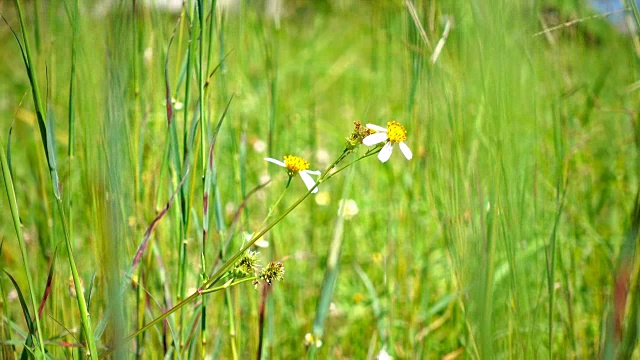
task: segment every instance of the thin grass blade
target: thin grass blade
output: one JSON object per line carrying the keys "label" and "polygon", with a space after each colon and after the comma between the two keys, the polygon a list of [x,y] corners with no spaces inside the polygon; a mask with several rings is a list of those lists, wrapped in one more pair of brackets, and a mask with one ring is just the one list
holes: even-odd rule
{"label": "thin grass blade", "polygon": [[18,284],[14,278],[10,273],[5,270],[3,270],[5,274],[9,277],[16,291],[25,320],[28,328],[28,335],[25,344],[25,348],[22,353],[21,358],[25,359],[30,349],[33,344],[33,339],[35,336],[36,328],[33,322],[27,305],[22,292]]}
{"label": "thin grass blade", "polygon": [[[10,172],[5,152],[0,150],[0,165],[2,171],[6,193],[9,203],[15,231],[18,238],[18,243],[21,253],[24,267],[29,287],[29,293],[32,307],[36,310],[36,300],[34,287],[28,260],[26,245],[23,236],[19,212],[14,185]],[[39,318],[36,314],[35,321],[35,325],[37,332],[39,348],[40,353],[44,354],[44,347],[42,335],[42,330],[40,326]],[[0,139],[0,149],[4,147]]]}

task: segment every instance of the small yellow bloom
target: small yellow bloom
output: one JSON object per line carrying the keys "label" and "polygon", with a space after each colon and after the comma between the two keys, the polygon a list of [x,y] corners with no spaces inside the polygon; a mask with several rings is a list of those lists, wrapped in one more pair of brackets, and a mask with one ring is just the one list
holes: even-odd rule
{"label": "small yellow bloom", "polygon": [[310,175],[321,175],[321,171],[315,171],[309,170],[309,163],[302,158],[294,155],[284,156],[284,162],[276,159],[270,158],[265,158],[266,161],[273,163],[286,169],[288,173],[291,177],[299,174],[308,189],[310,190],[315,187],[311,193],[317,193],[318,189],[314,180]]}
{"label": "small yellow bloom", "polygon": [[284,161],[286,169],[293,174],[300,173],[298,172],[306,170],[309,168],[309,164],[307,161],[300,157],[292,155],[287,155],[289,156],[284,156]]}

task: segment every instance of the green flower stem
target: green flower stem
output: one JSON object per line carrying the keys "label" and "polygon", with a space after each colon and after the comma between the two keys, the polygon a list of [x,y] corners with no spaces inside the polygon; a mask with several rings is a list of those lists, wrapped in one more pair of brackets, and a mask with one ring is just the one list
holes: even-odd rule
{"label": "green flower stem", "polygon": [[324,174],[323,176],[318,182],[318,183],[323,182],[327,180],[341,172],[350,166],[358,162],[363,159],[367,158],[376,154],[380,152],[382,148],[377,148],[372,150],[371,150],[366,153],[362,156],[335,171],[334,173],[330,174],[328,174],[325,178]]}
{"label": "green flower stem", "polygon": [[199,294],[208,294],[219,291],[223,290],[228,289],[234,286],[250,281],[258,280],[260,278],[257,276],[254,276],[245,278],[239,280],[233,279],[229,281],[223,285],[217,287],[213,287],[205,290],[201,290]]}
{"label": "green flower stem", "polygon": [[278,206],[284,197],[284,196],[289,188],[289,186],[291,182],[292,176],[289,176],[289,177],[288,181],[284,190],[273,206],[271,206],[267,215],[263,221],[258,228],[262,228],[271,217],[272,216],[274,211]]}

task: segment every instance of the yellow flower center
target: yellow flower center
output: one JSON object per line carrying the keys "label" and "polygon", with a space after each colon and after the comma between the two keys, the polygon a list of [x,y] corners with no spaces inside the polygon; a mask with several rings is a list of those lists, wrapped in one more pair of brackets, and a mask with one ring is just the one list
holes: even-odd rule
{"label": "yellow flower center", "polygon": [[407,139],[407,132],[401,124],[396,121],[392,121],[387,123],[388,129],[387,127],[387,132],[388,138],[392,143],[396,143],[403,142]]}
{"label": "yellow flower center", "polygon": [[309,164],[307,161],[300,157],[292,155],[287,155],[289,156],[284,156],[284,160],[286,168],[290,173],[295,174],[299,173],[301,171],[309,169]]}

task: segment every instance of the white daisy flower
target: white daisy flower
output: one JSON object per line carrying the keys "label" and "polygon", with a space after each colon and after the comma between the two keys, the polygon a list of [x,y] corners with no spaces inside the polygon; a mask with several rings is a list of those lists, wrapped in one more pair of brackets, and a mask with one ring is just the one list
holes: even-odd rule
{"label": "white daisy flower", "polygon": [[304,337],[304,345],[307,347],[311,346],[315,346],[316,348],[320,348],[323,344],[322,340],[316,337],[311,333],[307,333]]}
{"label": "white daisy flower", "polygon": [[[291,177],[299,174],[305,185],[310,191],[316,184],[312,177],[309,175],[321,175],[321,171],[316,171],[308,170],[309,164],[307,161],[300,157],[292,155],[287,155],[289,156],[284,156],[284,162],[276,159],[270,158],[265,158],[266,161],[270,162],[282,167],[286,168],[288,173]],[[315,193],[319,192],[317,186],[311,193]]]}
{"label": "white daisy flower", "polygon": [[387,129],[374,124],[366,124],[367,128],[375,131],[376,132],[366,137],[362,141],[362,143],[367,146],[375,145],[387,141],[378,155],[379,160],[384,163],[389,159],[396,143],[399,145],[400,149],[407,160],[412,160],[412,153],[408,146],[404,142],[407,138],[407,132],[403,126],[396,121],[391,121],[387,123]]}

